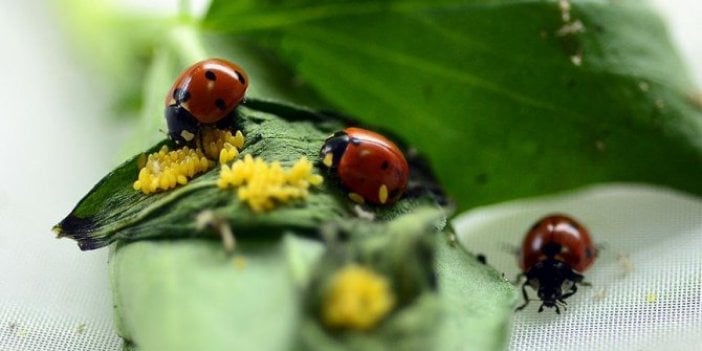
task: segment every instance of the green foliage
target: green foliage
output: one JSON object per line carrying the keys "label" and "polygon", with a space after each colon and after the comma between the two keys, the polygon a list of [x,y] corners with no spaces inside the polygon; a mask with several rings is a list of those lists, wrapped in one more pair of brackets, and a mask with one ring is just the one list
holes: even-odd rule
{"label": "green foliage", "polygon": [[[461,209],[522,197],[546,194],[599,182],[626,181],[665,185],[702,195],[702,108],[688,98],[694,90],[659,18],[638,1],[571,1],[569,10],[559,7],[557,1],[516,0],[274,1],[270,0],[214,1],[202,22],[182,16],[141,21],[104,11],[90,20],[72,21],[95,50],[96,61],[108,66],[124,107],[140,102],[142,110],[132,154],[148,145],[163,144],[163,96],[180,70],[202,58],[215,55],[239,62],[249,73],[252,83],[240,115],[248,139],[244,152],[289,164],[304,155],[314,160],[325,136],[346,124],[344,118],[267,100],[271,99],[342,111],[370,125],[386,128],[426,155],[442,183]],[[83,250],[118,242],[110,263],[118,326],[130,350],[259,349],[381,349],[401,334],[409,341],[394,345],[401,349],[504,349],[513,297],[512,288],[492,269],[480,264],[461,248],[447,244],[445,222],[416,215],[437,210],[433,180],[419,161],[413,164],[413,174],[425,187],[418,197],[404,200],[390,210],[373,209],[378,222],[361,220],[341,192],[329,182],[312,194],[306,206],[286,205],[273,212],[255,216],[230,193],[215,188],[218,167],[178,190],[146,197],[132,190],[140,156],[136,156],[109,173],[54,230],[77,240]],[[321,284],[348,257],[369,262],[396,281],[410,281],[403,307],[372,334],[330,332],[319,324],[313,305]],[[247,267],[238,267],[222,251],[212,232],[196,232],[194,217],[204,209],[210,209],[233,225]],[[347,232],[348,241],[316,241],[325,230]],[[96,22],[109,18],[103,31],[91,31]],[[435,275],[437,290],[426,278]]]}
{"label": "green foliage", "polygon": [[242,1],[214,1],[202,25],[207,31],[254,41],[275,53],[293,74],[334,106],[370,124],[390,128],[426,154],[448,193],[457,200],[460,210],[501,201],[571,189],[591,183],[618,181],[655,183],[702,195],[702,111],[687,98],[693,90],[686,72],[671,45],[660,19],[639,1],[572,1],[570,11],[560,10],[556,1],[331,1]]}

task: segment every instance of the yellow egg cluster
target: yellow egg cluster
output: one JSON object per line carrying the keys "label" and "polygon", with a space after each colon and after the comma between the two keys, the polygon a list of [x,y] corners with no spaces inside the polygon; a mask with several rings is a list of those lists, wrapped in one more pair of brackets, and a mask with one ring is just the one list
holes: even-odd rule
{"label": "yellow egg cluster", "polygon": [[386,278],[370,269],[354,264],[350,264],[338,271],[333,275],[323,300],[321,315],[323,323],[331,328],[336,328],[362,330],[369,330],[376,326],[393,308],[395,304],[395,297]]}
{"label": "yellow egg cluster", "polygon": [[150,194],[155,192],[172,189],[178,185],[184,185],[196,175],[204,172],[213,167],[213,162],[207,159],[200,150],[184,147],[180,149],[170,151],[168,147],[164,145],[158,152],[149,155],[146,163],[141,169],[138,176],[138,180],[133,183],[133,188],[146,194]]}
{"label": "yellow egg cluster", "polygon": [[238,160],[230,166],[223,164],[217,184],[221,188],[238,187],[237,195],[240,201],[247,202],[250,208],[255,212],[262,212],[273,209],[277,203],[285,203],[294,199],[303,199],[307,197],[310,185],[320,185],[324,180],[319,174],[313,174],[313,164],[304,157],[300,158],[290,169],[285,169],[277,162],[268,163],[259,158],[254,159],[251,155],[246,154],[243,160]]}
{"label": "yellow egg cluster", "polygon": [[245,139],[241,131],[237,131],[233,136],[230,131],[210,128],[202,130],[202,148],[206,156],[211,159],[218,159],[222,165],[223,164],[229,162],[238,156],[238,150],[244,146]]}
{"label": "yellow egg cluster", "polygon": [[238,130],[234,135],[229,131],[210,128],[202,129],[201,147],[194,149],[187,147],[171,151],[167,146],[163,146],[158,152],[149,155],[146,163],[140,170],[137,181],[133,182],[133,188],[146,194],[173,189],[177,186],[187,184],[190,179],[213,168],[215,164],[210,160],[218,159],[221,164],[229,162],[239,156],[239,150],[244,144],[245,140],[243,134]]}

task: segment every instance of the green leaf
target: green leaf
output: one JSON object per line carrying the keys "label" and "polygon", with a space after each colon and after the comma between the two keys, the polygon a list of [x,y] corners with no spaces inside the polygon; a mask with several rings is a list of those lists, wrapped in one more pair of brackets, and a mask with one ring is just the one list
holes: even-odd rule
{"label": "green leaf", "polygon": [[322,248],[320,242],[288,236],[282,241],[239,241],[237,254],[233,257],[227,256],[218,242],[210,240],[142,241],[118,246],[110,261],[110,271],[118,332],[134,350],[140,351],[155,350],[231,350],[234,345],[240,349],[287,350],[294,339],[294,328],[299,316],[296,285],[292,284],[289,260],[312,260],[320,254]]}
{"label": "green leaf", "polygon": [[[289,230],[281,239],[243,238],[234,257],[225,255],[220,244],[212,240],[177,240],[141,241],[117,246],[110,258],[110,270],[118,332],[133,350],[230,350],[233,344],[245,349],[286,350],[452,350],[496,350],[503,347],[514,298],[511,286],[493,270],[479,263],[463,249],[449,244],[444,215],[439,209],[425,207],[387,222],[342,222],[332,228],[326,248],[320,241],[304,239]],[[325,281],[341,267],[351,262],[362,264],[389,278],[398,299],[398,307],[376,329],[365,332],[327,330],[319,321],[318,306],[324,292]]]}
{"label": "green leaf", "polygon": [[509,321],[513,313],[514,303],[516,297],[513,286],[508,282],[494,269],[479,262],[461,246],[437,245],[436,258],[436,269],[438,273],[442,310],[445,316],[440,325],[437,339],[440,350],[506,350],[510,329]]}
{"label": "green leaf", "polygon": [[277,53],[293,73],[334,106],[370,124],[391,128],[427,155],[449,194],[457,199],[460,209],[506,200],[555,192],[598,182],[625,181],[661,184],[702,195],[702,110],[687,98],[693,90],[687,73],[670,42],[661,20],[644,4],[638,1],[607,2],[588,0],[570,2],[570,10],[565,14],[556,1],[474,1],[470,0],[322,1],[214,1],[202,25],[207,30],[249,40]]}
{"label": "green leaf", "polygon": [[[188,237],[198,236],[196,217],[204,210],[212,210],[218,217],[227,219],[238,237],[255,236],[295,229],[300,233],[316,236],[322,223],[338,220],[352,221],[359,218],[353,204],[330,178],[318,191],[313,189],[305,203],[291,203],[269,212],[255,215],[237,199],[233,191],[219,189],[215,183],[219,173],[219,166],[198,177],[186,185],[167,192],[145,195],[131,188],[146,155],[140,154],[119,166],[104,178],[81,200],[73,211],[54,228],[59,236],[75,239],[83,250],[99,248],[118,240],[134,241],[144,239]],[[237,124],[248,139],[241,152],[262,158],[268,161],[280,161],[283,166],[289,166],[303,156],[315,162],[326,137],[344,126],[344,119],[288,105],[252,99],[238,110]],[[421,160],[412,157],[408,160],[413,164],[412,187],[405,198],[394,206],[387,208],[368,208],[379,220],[390,219],[400,213],[405,213],[422,204],[436,204],[435,186],[430,175],[421,169]],[[147,153],[159,149],[165,141],[151,148]],[[202,233],[210,238],[213,232]]]}

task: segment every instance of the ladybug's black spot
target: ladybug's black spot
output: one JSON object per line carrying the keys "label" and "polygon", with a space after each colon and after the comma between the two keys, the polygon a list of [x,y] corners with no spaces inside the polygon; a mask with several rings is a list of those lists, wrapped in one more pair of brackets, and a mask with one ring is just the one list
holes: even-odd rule
{"label": "ladybug's black spot", "polygon": [[185,102],[189,100],[191,96],[189,92],[186,90],[182,88],[176,88],[173,93],[173,98],[175,99],[177,103],[181,103]]}
{"label": "ladybug's black spot", "polygon": [[389,162],[387,161],[383,161],[381,165],[381,170],[387,170],[389,166]]}
{"label": "ladybug's black spot", "polygon": [[208,71],[205,72],[205,78],[211,81],[215,81],[216,80],[216,76],[214,72],[208,70]]}
{"label": "ladybug's black spot", "polygon": [[242,85],[244,85],[246,84],[246,80],[244,76],[241,72],[237,71],[234,72],[237,74],[237,78]]}
{"label": "ladybug's black spot", "polygon": [[226,104],[224,100],[220,98],[219,98],[215,100],[215,106],[220,110],[225,110],[226,108]]}
{"label": "ladybug's black spot", "polygon": [[350,143],[357,146],[361,144],[361,140],[359,138],[355,137],[351,137],[350,139]]}

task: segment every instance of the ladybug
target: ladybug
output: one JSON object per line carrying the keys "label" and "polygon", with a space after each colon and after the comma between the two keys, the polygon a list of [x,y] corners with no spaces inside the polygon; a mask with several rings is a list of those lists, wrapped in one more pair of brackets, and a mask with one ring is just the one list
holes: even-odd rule
{"label": "ladybug", "polygon": [[385,137],[377,133],[360,128],[350,127],[336,133],[329,137],[325,142],[320,152],[322,163],[337,175],[340,182],[349,192],[349,199],[361,204],[365,202],[378,205],[390,205],[399,199],[407,187],[409,175],[409,166],[402,151],[395,144]]}
{"label": "ladybug", "polygon": [[168,137],[178,145],[192,144],[202,125],[224,124],[231,123],[227,118],[231,113],[242,101],[248,85],[248,76],[242,68],[231,62],[221,59],[214,58],[198,62],[187,69],[178,77],[166,97],[166,109],[165,114],[168,127]]}
{"label": "ladybug", "polygon": [[538,312],[542,312],[544,307],[555,308],[556,313],[560,314],[559,303],[565,308],[565,299],[577,293],[577,284],[586,285],[582,273],[592,265],[596,257],[597,253],[587,229],[571,217],[560,214],[553,214],[545,217],[536,222],[527,233],[523,241],[519,257],[519,264],[522,272],[519,277],[523,276],[527,279],[522,285],[522,293],[525,301],[517,310],[524,309],[528,305],[529,300],[526,290],[527,285],[536,290],[539,298],[542,302]]}

